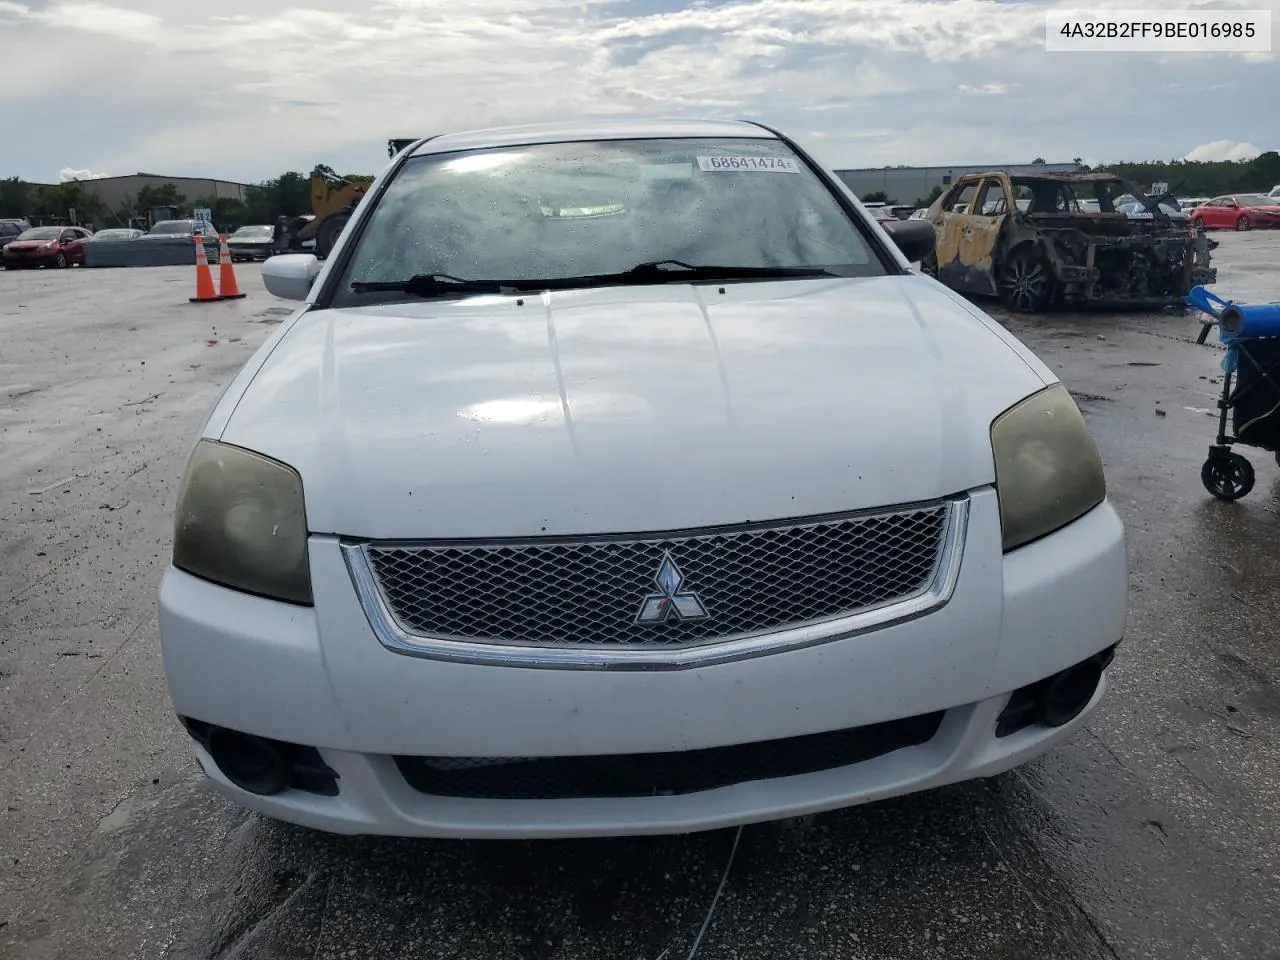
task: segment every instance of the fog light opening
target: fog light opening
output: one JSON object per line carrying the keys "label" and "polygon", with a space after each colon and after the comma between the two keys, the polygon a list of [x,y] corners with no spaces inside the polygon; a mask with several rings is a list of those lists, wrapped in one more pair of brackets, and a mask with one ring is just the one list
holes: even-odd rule
{"label": "fog light opening", "polygon": [[249,792],[260,795],[270,795],[282,792],[289,785],[289,772],[283,757],[274,745],[261,738],[213,726],[208,733],[207,749],[220,771],[235,785]]}
{"label": "fog light opening", "polygon": [[1041,699],[1041,723],[1051,727],[1062,726],[1077,717],[1090,702],[1100,683],[1103,672],[1103,668],[1096,658],[1065,670],[1053,678],[1047,685]]}

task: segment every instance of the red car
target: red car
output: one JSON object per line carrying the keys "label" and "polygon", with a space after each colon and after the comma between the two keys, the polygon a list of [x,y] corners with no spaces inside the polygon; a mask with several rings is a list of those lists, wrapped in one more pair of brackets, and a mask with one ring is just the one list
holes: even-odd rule
{"label": "red car", "polygon": [[1190,215],[1193,226],[1209,229],[1228,228],[1242,231],[1254,228],[1268,228],[1280,226],[1280,198],[1273,198],[1260,194],[1241,194],[1216,197],[1195,208]]}
{"label": "red car", "polygon": [[84,244],[92,234],[82,228],[53,226],[28,229],[3,248],[3,262],[7,269],[41,266],[64,268],[76,263],[83,264],[85,259]]}

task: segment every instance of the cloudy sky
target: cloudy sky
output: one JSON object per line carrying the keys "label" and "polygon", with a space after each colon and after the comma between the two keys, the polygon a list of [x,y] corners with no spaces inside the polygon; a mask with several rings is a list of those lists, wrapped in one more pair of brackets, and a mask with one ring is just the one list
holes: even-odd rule
{"label": "cloudy sky", "polygon": [[[385,161],[385,140],[511,122],[602,115],[743,117],[779,125],[835,167],[1049,161],[1242,156],[1280,147],[1280,56],[1269,54],[1046,53],[1045,12],[1056,7],[1171,8],[1169,0],[1077,0],[1067,3],[991,0],[438,0],[0,0],[0,61],[6,81],[0,89],[0,175],[52,183],[70,171],[115,175],[139,171],[257,181],[287,169],[307,171],[318,162],[346,171],[376,172]],[[1175,5],[1271,10],[1280,25],[1280,0],[1194,4],[1183,0]]]}

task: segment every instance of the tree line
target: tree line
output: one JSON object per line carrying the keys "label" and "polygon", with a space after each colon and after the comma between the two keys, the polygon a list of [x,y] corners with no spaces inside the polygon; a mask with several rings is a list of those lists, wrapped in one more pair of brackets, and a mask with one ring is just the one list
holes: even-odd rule
{"label": "tree line", "polygon": [[[310,176],[292,171],[248,187],[244,199],[208,196],[187,198],[172,183],[144,187],[116,209],[108,209],[81,180],[53,185],[29,184],[15,177],[0,180],[0,218],[25,218],[33,222],[64,222],[73,209],[80,224],[92,224],[98,229],[115,226],[129,226],[146,219],[153,208],[169,206],[188,216],[197,208],[211,209],[215,225],[230,231],[241,225],[273,223],[278,216],[294,217],[311,212]],[[1148,190],[1153,183],[1168,183],[1170,191],[1182,196],[1206,196],[1255,191],[1266,192],[1280,183],[1280,153],[1269,150],[1248,161],[1191,161],[1174,159],[1166,161],[1118,162],[1098,166],[1095,170],[1115,173]],[[892,197],[878,190],[861,198],[866,202],[911,203],[918,207],[928,207],[942,192],[938,186],[929,195],[913,199]],[[373,179],[370,175],[347,174],[345,180],[369,182]],[[1032,163],[1045,163],[1038,156]]]}
{"label": "tree line", "polygon": [[[173,183],[145,186],[113,210],[92,192],[88,182],[75,180],[55,185],[30,184],[14,177],[0,179],[0,218],[22,218],[34,223],[61,223],[69,219],[72,210],[79,224],[91,224],[97,229],[131,226],[146,220],[154,208],[173,208],[182,216],[189,216],[197,209],[210,209],[214,223],[221,229],[233,230],[242,225],[272,223],[281,215],[291,218],[311,212],[310,175],[291,171],[246,188],[244,198],[206,196],[188,197],[180,193]],[[371,182],[372,175],[350,174],[345,180]]]}

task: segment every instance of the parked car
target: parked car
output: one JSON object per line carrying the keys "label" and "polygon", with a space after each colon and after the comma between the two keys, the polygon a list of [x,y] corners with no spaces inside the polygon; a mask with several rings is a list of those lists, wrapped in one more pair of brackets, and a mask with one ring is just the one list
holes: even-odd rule
{"label": "parked car", "polygon": [[1276,199],[1280,199],[1280,184],[1272,188],[1267,195],[1269,198]]}
{"label": "parked car", "polygon": [[8,269],[16,269],[41,266],[63,268],[84,262],[84,245],[91,235],[89,231],[76,227],[49,226],[32,228],[23,232],[4,246],[3,253],[4,266]]}
{"label": "parked car", "polygon": [[517,837],[685,832],[819,812],[1005,771],[1061,743],[1084,725],[1104,697],[1106,670],[1125,629],[1128,584],[1123,525],[1108,499],[1099,452],[1066,386],[1013,335],[909,266],[935,247],[929,222],[874,224],[828,171],[787,138],[752,122],[594,122],[437,136],[399,152],[324,264],[308,253],[272,257],[262,268],[267,291],[301,303],[230,384],[201,428],[178,493],[173,551],[159,594],[159,625],[168,690],[204,772],[226,796],[266,815],[340,833]]}
{"label": "parked car", "polygon": [[143,237],[145,239],[182,237],[183,236],[192,237],[199,235],[212,238],[217,242],[218,234],[211,226],[195,219],[157,221]]}
{"label": "parked car", "polygon": [[173,240],[177,238],[190,238],[193,243],[196,236],[201,236],[207,259],[212,264],[219,262],[221,240],[215,229],[209,224],[193,219],[157,221],[148,231],[138,238],[139,242],[162,240]]}
{"label": "parked car", "polygon": [[0,252],[10,242],[27,230],[31,229],[31,224],[24,219],[0,219]]}
{"label": "parked car", "polygon": [[1280,199],[1274,199],[1262,194],[1237,194],[1217,197],[1191,211],[1191,220],[1195,226],[1210,229],[1228,228],[1243,231],[1255,228],[1272,228],[1280,225]]}
{"label": "parked car", "polygon": [[234,261],[264,260],[271,256],[273,247],[274,227],[268,224],[244,226],[238,229],[228,237],[228,248]]}
{"label": "parked car", "polygon": [[90,239],[90,242],[105,242],[135,240],[145,235],[143,231],[130,228],[110,228],[96,232]]}
{"label": "parked car", "polygon": [[[1140,199],[1131,194],[1123,194],[1113,201],[1115,209],[1131,217],[1142,219],[1149,219],[1155,216],[1148,203],[1149,199]],[[1184,224],[1189,223],[1190,215],[1182,209],[1175,198],[1167,197],[1159,201],[1158,206],[1170,220]],[[1093,200],[1090,212],[1100,212],[1098,201]]]}
{"label": "parked car", "polygon": [[[1208,246],[1127,181],[1108,173],[1010,175],[1000,171],[963,175],[931,207],[929,218],[937,230],[937,250],[920,266],[957,292],[999,297],[1008,308],[1022,312],[1038,312],[1062,302],[1162,305],[1182,303],[1191,286],[1215,282]],[[1127,194],[1141,202],[1150,217],[1134,217],[1115,207],[1115,201]],[[1099,212],[1082,210],[1082,201],[1095,201]]]}

